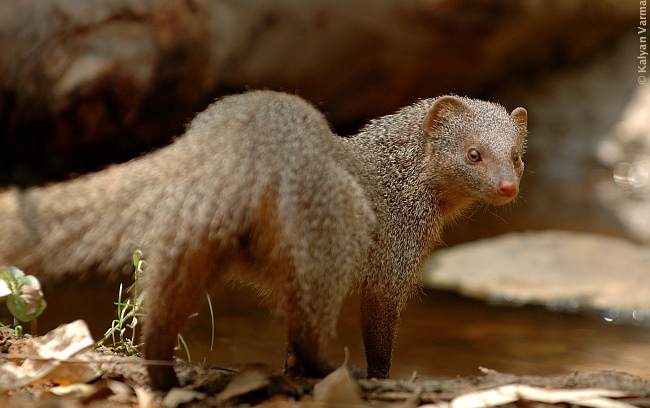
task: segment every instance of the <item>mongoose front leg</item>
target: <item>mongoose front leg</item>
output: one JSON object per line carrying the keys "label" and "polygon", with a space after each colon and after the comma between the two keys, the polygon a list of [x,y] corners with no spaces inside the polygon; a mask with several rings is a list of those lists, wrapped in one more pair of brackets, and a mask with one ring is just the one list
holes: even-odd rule
{"label": "mongoose front leg", "polygon": [[400,297],[388,296],[376,293],[370,289],[366,288],[362,292],[360,305],[361,313],[361,323],[368,370],[367,377],[381,379],[388,378],[391,366],[394,343],[399,322],[399,315],[402,302]]}

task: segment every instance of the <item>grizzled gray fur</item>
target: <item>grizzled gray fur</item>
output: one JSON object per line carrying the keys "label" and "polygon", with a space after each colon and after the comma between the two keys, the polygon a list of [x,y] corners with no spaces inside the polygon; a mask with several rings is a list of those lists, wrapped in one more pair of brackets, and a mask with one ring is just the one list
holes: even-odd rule
{"label": "grizzled gray fur", "polygon": [[[24,190],[12,188],[0,193],[0,264],[12,264],[45,280],[79,275],[90,269],[106,274],[121,271],[130,264],[132,250],[139,245],[147,261],[145,276],[150,314],[146,317],[144,338],[147,359],[171,360],[178,331],[194,310],[205,289],[224,279],[237,279],[263,289],[286,320],[290,354],[286,362],[290,373],[322,377],[336,367],[323,351],[324,343],[333,334],[343,298],[354,288],[361,294],[361,321],[369,377],[386,378],[389,373],[400,312],[417,285],[417,270],[423,259],[437,246],[444,225],[477,203],[500,205],[510,202],[518,194],[526,141],[526,111],[519,107],[510,114],[497,104],[453,96],[422,100],[391,115],[371,121],[359,134],[347,138],[333,134],[323,115],[298,96],[268,91],[254,91],[217,100],[193,120],[185,134],[168,146],[143,157],[71,181]],[[178,383],[172,366],[150,366],[152,387],[165,390]]]}

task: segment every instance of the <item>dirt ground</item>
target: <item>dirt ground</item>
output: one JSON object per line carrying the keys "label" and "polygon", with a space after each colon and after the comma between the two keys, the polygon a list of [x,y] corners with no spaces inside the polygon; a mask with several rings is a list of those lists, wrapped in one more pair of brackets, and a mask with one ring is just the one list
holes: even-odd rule
{"label": "dirt ground", "polygon": [[[0,374],[0,407],[104,407],[161,406],[214,407],[218,406],[307,407],[335,406],[340,407],[380,406],[405,408],[419,406],[461,408],[496,406],[517,407],[568,406],[617,407],[650,407],[650,383],[640,377],[617,371],[580,372],[558,377],[520,376],[483,369],[483,375],[444,380],[434,380],[415,376],[407,381],[357,380],[350,378],[347,369],[341,368],[322,380],[285,377],[264,365],[249,365],[239,371],[217,367],[205,368],[181,362],[175,364],[182,388],[166,394],[152,392],[148,389],[145,364],[141,358],[110,355],[105,351],[89,348],[91,359],[69,358],[71,366],[92,366],[97,374],[85,383],[74,382],[75,374],[59,374],[56,380],[46,377],[14,389],[9,389],[6,374]],[[18,339],[1,328],[0,333],[1,369],[13,364],[17,367],[27,363],[31,345],[35,340],[29,336]],[[586,400],[584,396],[576,397],[578,390],[588,390],[595,395]]]}

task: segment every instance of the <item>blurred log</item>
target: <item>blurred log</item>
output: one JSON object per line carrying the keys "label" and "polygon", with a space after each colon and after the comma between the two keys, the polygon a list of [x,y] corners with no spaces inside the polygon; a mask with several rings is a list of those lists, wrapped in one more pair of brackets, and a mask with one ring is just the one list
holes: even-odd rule
{"label": "blurred log", "polygon": [[610,0],[537,1],[491,0],[361,0],[356,2],[267,0],[246,1],[210,0],[0,0],[0,158],[12,174],[3,176],[10,181],[20,181],[15,164],[29,156],[45,167],[82,171],[80,154],[71,165],[70,153],[89,144],[102,154],[108,149],[122,152],[105,160],[125,159],[182,131],[183,124],[214,97],[227,92],[262,87],[297,92],[320,106],[337,126],[354,125],[413,101],[447,92],[484,96],[508,82],[556,69],[589,57],[635,24],[639,7],[633,2]]}

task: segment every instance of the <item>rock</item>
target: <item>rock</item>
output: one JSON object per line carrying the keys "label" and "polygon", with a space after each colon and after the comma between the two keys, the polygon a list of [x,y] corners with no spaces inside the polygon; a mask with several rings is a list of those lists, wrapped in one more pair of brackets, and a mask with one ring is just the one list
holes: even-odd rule
{"label": "rock", "polygon": [[528,232],[510,233],[496,238],[485,239],[437,251],[428,263],[423,276],[425,285],[439,289],[456,290],[465,295],[477,298],[517,304],[533,303],[545,305],[550,308],[571,311],[596,309],[605,313],[605,317],[650,324],[650,269],[650,252],[647,248],[624,239],[602,235],[561,231]]}

